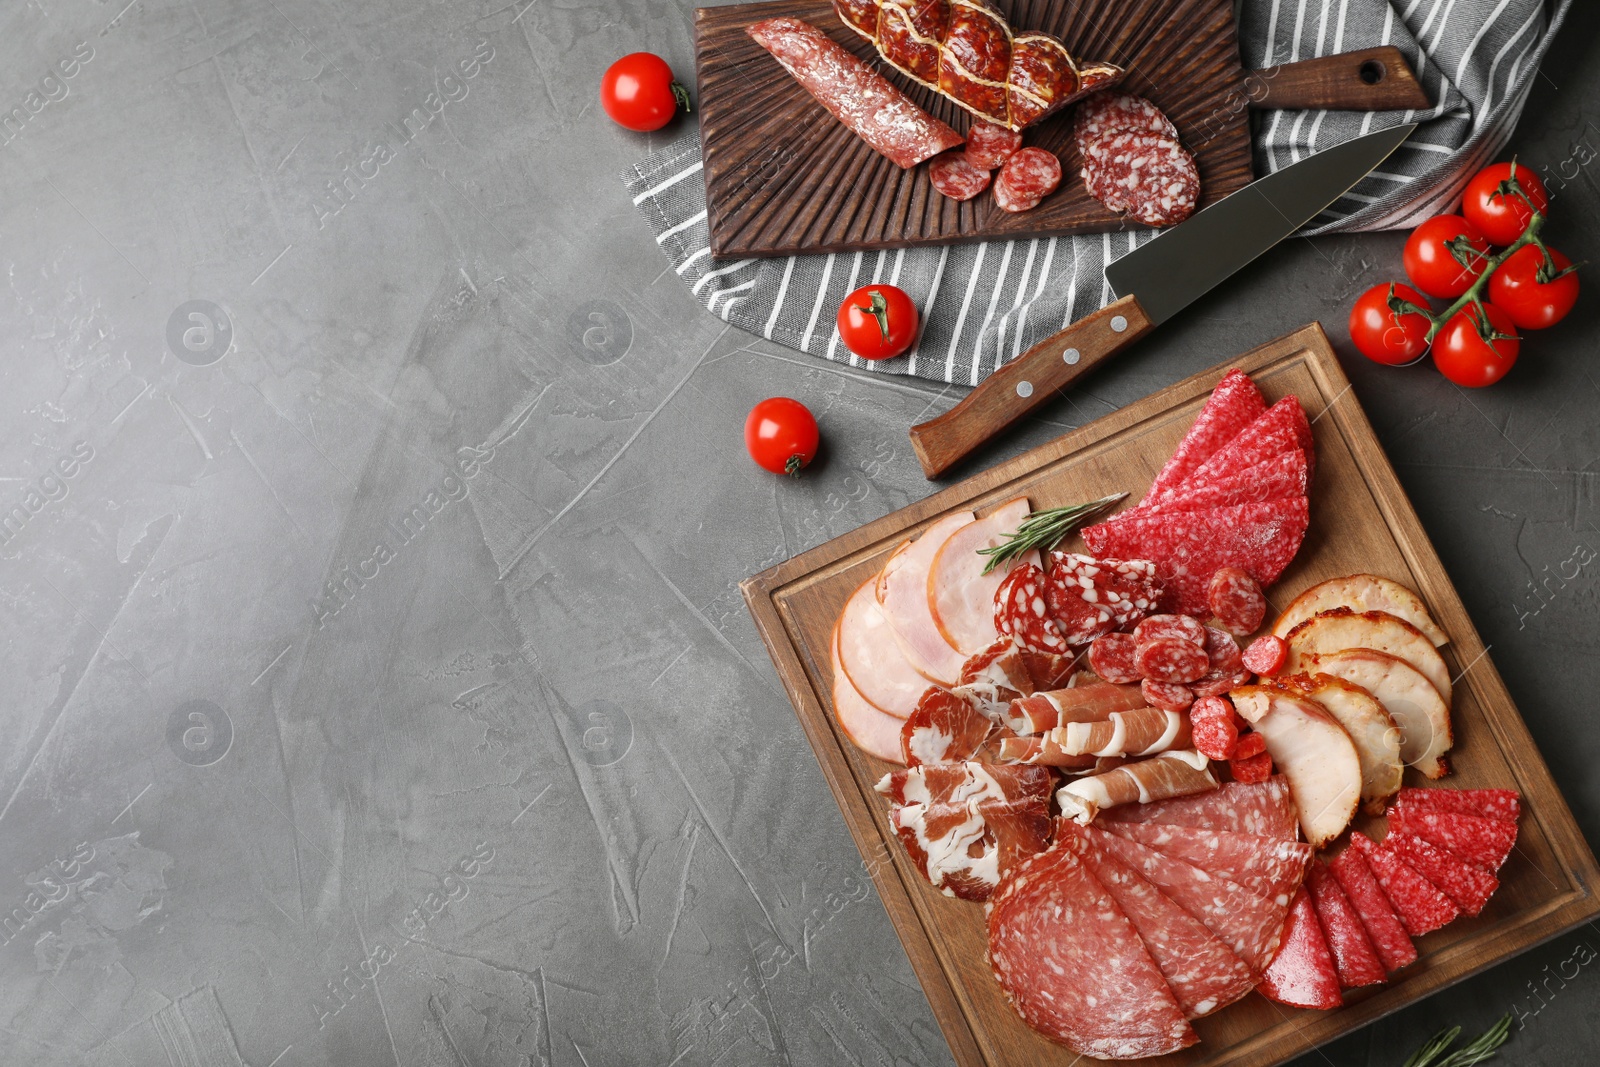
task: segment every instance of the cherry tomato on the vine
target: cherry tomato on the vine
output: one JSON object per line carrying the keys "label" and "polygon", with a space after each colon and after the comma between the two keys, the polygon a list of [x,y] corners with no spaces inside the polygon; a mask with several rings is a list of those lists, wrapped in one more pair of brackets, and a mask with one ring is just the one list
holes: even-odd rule
{"label": "cherry tomato on the vine", "polygon": [[837,324],[840,336],[849,351],[868,360],[888,359],[901,354],[911,347],[917,336],[919,319],[916,307],[905,292],[895,286],[874,284],[856,289],[845,298],[838,311]]}
{"label": "cherry tomato on the vine", "polygon": [[1576,273],[1565,273],[1571,266],[1569,258],[1553,248],[1548,249],[1555,270],[1550,270],[1539,247],[1530,244],[1521,248],[1500,265],[1490,279],[1488,287],[1490,299],[1503,310],[1517,327],[1524,329],[1539,329],[1549,327],[1564,318],[1575,304],[1579,293],[1579,281]]}
{"label": "cherry tomato on the vine", "polygon": [[812,413],[799,401],[785,397],[773,397],[760,401],[747,416],[744,431],[746,447],[751,457],[758,465],[771,472],[799,477],[799,473],[815,456],[820,438],[818,425]]}
{"label": "cherry tomato on the vine", "polygon": [[[1507,313],[1492,303],[1484,303],[1482,317],[1471,304],[1454,316],[1443,326],[1433,342],[1432,351],[1435,365],[1448,380],[1465,387],[1483,387],[1499,381],[1516,362],[1520,347],[1514,324]],[[1485,339],[1479,331],[1485,324],[1497,336],[1491,341]]]}
{"label": "cherry tomato on the vine", "polygon": [[[1461,216],[1441,215],[1427,220],[1413,230],[1405,245],[1403,259],[1406,272],[1415,287],[1433,297],[1452,298],[1462,295],[1483,271],[1489,254],[1489,245],[1477,228]],[[1459,248],[1468,261],[1465,265],[1454,256],[1452,246]]]}
{"label": "cherry tomato on the vine", "polygon": [[[1513,175],[1513,163],[1505,162],[1491,165],[1478,173],[1469,183],[1464,193],[1462,213],[1493,245],[1504,246],[1513,243],[1526,229],[1533,212],[1526,201],[1513,193],[1502,194],[1499,187]],[[1515,167],[1517,185],[1542,214],[1549,204],[1548,194],[1542,182],[1530,168]]]}
{"label": "cherry tomato on the vine", "polygon": [[1389,303],[1391,297],[1410,302],[1421,308],[1429,308],[1427,297],[1408,286],[1397,283],[1385,283],[1371,287],[1359,297],[1352,308],[1349,323],[1350,337],[1358,350],[1374,361],[1389,365],[1404,365],[1420,359],[1428,349],[1427,334],[1432,324],[1425,315],[1412,311],[1398,312]]}
{"label": "cherry tomato on the vine", "polygon": [[606,70],[601,83],[601,100],[604,110],[614,121],[628,129],[639,132],[655,131],[666,125],[681,107],[686,112],[690,110],[688,94],[684,87],[675,81],[670,66],[660,57],[648,52],[635,52],[620,58]]}

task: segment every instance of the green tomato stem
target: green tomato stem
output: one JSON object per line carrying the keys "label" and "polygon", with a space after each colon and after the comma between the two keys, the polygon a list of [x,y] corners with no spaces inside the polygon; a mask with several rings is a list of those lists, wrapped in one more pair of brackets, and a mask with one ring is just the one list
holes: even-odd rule
{"label": "green tomato stem", "polygon": [[1538,236],[1546,217],[1535,208],[1524,232],[1519,238],[1496,255],[1489,257],[1484,270],[1466,291],[1443,312],[1437,315],[1425,312],[1432,323],[1425,339],[1430,344],[1446,323],[1469,305],[1481,306],[1483,290],[1497,269],[1518,250],[1531,244],[1544,248]]}

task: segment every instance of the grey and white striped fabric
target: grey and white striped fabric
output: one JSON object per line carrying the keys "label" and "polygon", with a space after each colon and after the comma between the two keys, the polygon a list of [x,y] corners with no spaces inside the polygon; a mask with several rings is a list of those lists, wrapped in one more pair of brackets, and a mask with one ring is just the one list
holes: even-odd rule
{"label": "grey and white striped fabric", "polygon": [[[1138,232],[846,254],[719,262],[710,256],[699,139],[692,135],[630,168],[623,180],[677,274],[708,310],[734,325],[794,349],[871,370],[971,385],[1038,341],[1111,300],[1103,266],[1154,236]],[[1499,153],[1512,133],[1548,44],[1573,0],[1239,0],[1238,18],[1243,64],[1258,68],[1389,43],[1404,53],[1437,106],[1426,112],[1273,111],[1256,117],[1256,171],[1262,175],[1363,133],[1413,120],[1422,125],[1399,151],[1306,229],[1306,233],[1403,228],[1443,209],[1460,194],[1469,176]],[[846,292],[873,281],[898,285],[924,310],[923,336],[906,356],[874,363],[859,360],[840,345],[832,319]]]}

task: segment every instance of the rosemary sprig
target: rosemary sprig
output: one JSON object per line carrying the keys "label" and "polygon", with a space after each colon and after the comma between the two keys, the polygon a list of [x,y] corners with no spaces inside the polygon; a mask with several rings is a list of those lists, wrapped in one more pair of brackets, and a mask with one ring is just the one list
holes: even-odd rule
{"label": "rosemary sprig", "polygon": [[990,558],[982,573],[986,574],[1034,549],[1049,549],[1079,526],[1101,514],[1126,497],[1128,493],[1118,493],[1094,501],[1035,512],[1030,515],[999,545],[978,550],[979,554]]}
{"label": "rosemary sprig", "polygon": [[1471,1067],[1495,1056],[1497,1050],[1508,1040],[1512,1017],[1508,1012],[1494,1026],[1467,1045],[1440,1060],[1438,1058],[1454,1041],[1461,1031],[1459,1026],[1441,1032],[1433,1037],[1407,1060],[1404,1067]]}

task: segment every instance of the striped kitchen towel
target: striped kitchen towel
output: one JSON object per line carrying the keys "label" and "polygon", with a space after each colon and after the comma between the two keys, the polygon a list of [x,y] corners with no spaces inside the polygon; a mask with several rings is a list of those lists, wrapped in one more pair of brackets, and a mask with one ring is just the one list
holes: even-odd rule
{"label": "striped kitchen towel", "polygon": [[[693,134],[629,169],[623,180],[675,271],[706,308],[735,326],[797,350],[866,369],[971,385],[1036,343],[1113,298],[1103,279],[1104,265],[1155,236],[1149,231],[957,245],[892,251],[719,261],[710,255],[699,137]],[[1256,172],[1266,174],[1361,133],[1416,120],[1421,126],[1396,153],[1303,232],[1404,228],[1440,211],[1459,195],[1470,176],[1503,149],[1521,112],[1541,59],[1573,0],[1240,0],[1238,18],[1243,65],[1257,68],[1390,43],[1401,49],[1436,105],[1427,112],[1273,111],[1256,117]],[[924,312],[923,334],[908,355],[880,362],[860,361],[840,344],[833,323],[838,305],[850,290],[877,281],[905,289]]]}

